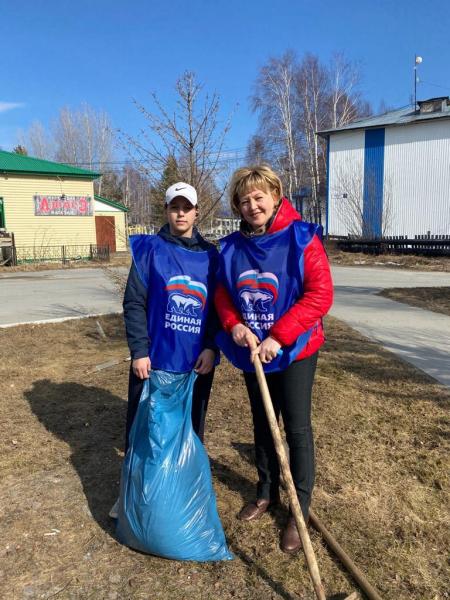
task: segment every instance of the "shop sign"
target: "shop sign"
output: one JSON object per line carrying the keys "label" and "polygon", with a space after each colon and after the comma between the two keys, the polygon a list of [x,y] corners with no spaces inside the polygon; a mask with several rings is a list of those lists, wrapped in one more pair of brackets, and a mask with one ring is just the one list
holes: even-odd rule
{"label": "shop sign", "polygon": [[93,216],[92,198],[88,196],[68,196],[64,195],[60,196],[39,195],[35,195],[34,200],[35,216]]}

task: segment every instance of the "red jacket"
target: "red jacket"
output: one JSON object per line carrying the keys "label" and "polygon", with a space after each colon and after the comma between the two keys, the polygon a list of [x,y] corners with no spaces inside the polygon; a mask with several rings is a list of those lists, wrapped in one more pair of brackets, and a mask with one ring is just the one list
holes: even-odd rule
{"label": "red jacket", "polygon": [[[270,336],[284,346],[290,345],[304,332],[313,327],[312,335],[305,347],[295,359],[299,360],[305,358],[315,353],[325,341],[322,318],[330,309],[333,299],[333,286],[328,259],[321,241],[316,234],[304,251],[304,293],[279,320],[275,322],[270,331]],[[217,312],[223,328],[228,334],[236,324],[244,322],[240,313],[236,308],[225,287],[219,282],[217,286],[214,299]],[[286,198],[283,198],[275,217],[265,235],[269,235],[286,227],[295,220],[301,220],[301,217]]]}

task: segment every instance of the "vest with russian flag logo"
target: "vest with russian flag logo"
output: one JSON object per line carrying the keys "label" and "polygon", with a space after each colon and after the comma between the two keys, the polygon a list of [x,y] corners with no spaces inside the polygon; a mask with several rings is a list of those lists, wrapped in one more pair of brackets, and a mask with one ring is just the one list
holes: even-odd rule
{"label": "vest with russian flag logo", "polygon": [[199,355],[203,348],[203,341],[210,299],[212,295],[214,277],[217,269],[217,252],[214,248],[203,251],[193,251],[166,241],[157,235],[130,235],[130,244],[133,260],[141,280],[148,290],[147,307],[147,324],[150,343],[149,353],[152,368],[181,373],[192,370]]}
{"label": "vest with russian flag logo", "polygon": [[[321,232],[321,226],[303,221],[294,221],[285,228],[272,234],[250,237],[245,236],[239,232],[232,233],[221,240],[219,279],[230,295],[244,322],[261,341],[270,335],[270,329],[274,324],[303,294],[304,269],[303,264],[303,252],[315,235]],[[231,336],[222,331],[218,335],[216,340],[221,350],[234,366],[248,372],[253,372],[254,368],[249,359],[249,350],[235,344]],[[282,348],[277,357],[263,367],[266,373],[286,369],[307,343],[312,333],[312,329],[301,334],[293,344]]]}

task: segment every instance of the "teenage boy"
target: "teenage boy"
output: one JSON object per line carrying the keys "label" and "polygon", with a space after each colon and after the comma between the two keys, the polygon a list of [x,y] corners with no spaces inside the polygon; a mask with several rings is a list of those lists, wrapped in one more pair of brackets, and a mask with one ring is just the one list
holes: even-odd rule
{"label": "teenage boy", "polygon": [[[198,212],[198,202],[196,190],[188,183],[178,182],[168,188],[165,197],[165,207],[167,222],[155,236],[138,235],[130,238],[133,261],[128,278],[123,304],[126,333],[132,361],[129,376],[128,401],[125,442],[125,453],[128,448],[129,433],[136,413],[145,379],[149,378],[152,368],[175,372],[186,372],[194,369],[198,376],[194,384],[192,410],[192,425],[197,435],[203,442],[206,413],[214,374],[214,368],[218,351],[214,341],[218,328],[218,321],[213,305],[214,283],[218,262],[218,253],[214,246],[203,239],[194,225]],[[109,513],[112,518],[117,518],[117,502]]]}

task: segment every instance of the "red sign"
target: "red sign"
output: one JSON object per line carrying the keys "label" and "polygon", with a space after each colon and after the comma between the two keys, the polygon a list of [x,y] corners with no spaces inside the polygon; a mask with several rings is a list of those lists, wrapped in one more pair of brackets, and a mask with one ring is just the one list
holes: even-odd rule
{"label": "red sign", "polygon": [[93,216],[92,198],[88,196],[68,196],[64,195],[60,196],[49,196],[35,195],[34,198],[35,216]]}

